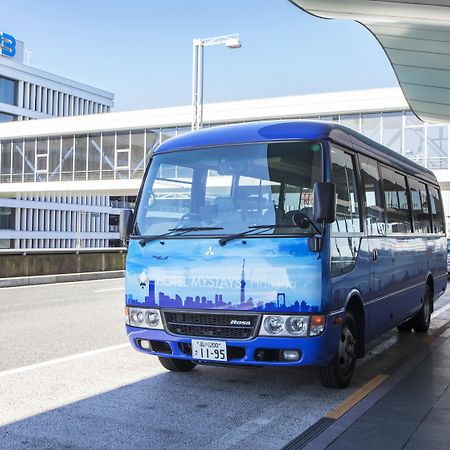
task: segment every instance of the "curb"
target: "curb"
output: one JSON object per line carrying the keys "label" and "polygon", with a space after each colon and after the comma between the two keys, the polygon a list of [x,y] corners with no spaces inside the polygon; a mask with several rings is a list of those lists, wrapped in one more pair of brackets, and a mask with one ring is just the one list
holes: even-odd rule
{"label": "curb", "polygon": [[118,270],[114,271],[94,272],[81,273],[45,275],[39,276],[24,277],[4,278],[0,278],[0,288],[5,287],[12,287],[36,285],[46,284],[61,283],[79,281],[84,281],[106,279],[120,278],[124,277],[125,271],[123,270]]}

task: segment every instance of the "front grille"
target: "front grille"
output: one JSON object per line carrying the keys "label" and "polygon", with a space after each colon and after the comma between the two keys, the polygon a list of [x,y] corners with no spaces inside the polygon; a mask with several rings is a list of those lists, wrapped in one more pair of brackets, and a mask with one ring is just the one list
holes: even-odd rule
{"label": "front grille", "polygon": [[[259,316],[247,314],[220,314],[180,312],[164,311],[164,317],[168,331],[174,334],[187,336],[221,338],[240,339],[247,339],[253,336],[255,331]],[[236,324],[236,322],[250,322],[250,325],[244,324]]]}

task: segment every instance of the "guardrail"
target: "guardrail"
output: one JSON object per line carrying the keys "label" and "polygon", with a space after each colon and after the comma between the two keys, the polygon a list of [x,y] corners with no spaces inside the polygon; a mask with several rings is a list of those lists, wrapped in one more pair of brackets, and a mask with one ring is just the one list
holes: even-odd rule
{"label": "guardrail", "polygon": [[91,248],[69,249],[4,249],[0,250],[0,278],[29,277],[47,275],[73,274],[99,272],[122,271],[125,269],[125,262],[127,249],[122,247],[115,248]]}

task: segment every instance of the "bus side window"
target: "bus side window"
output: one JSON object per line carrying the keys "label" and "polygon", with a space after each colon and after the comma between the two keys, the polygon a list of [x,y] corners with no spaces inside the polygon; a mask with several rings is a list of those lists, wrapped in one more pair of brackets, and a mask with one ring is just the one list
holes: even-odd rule
{"label": "bus side window", "polygon": [[440,194],[438,190],[433,186],[428,186],[429,196],[431,204],[431,208],[433,229],[433,233],[444,233],[444,225],[443,227],[444,221],[443,212],[441,207]]}
{"label": "bus side window", "polygon": [[408,178],[408,184],[410,189],[414,227],[414,233],[431,233],[431,219],[427,197],[427,192],[425,184],[410,178]]}
{"label": "bus side window", "polygon": [[381,182],[378,167],[378,163],[374,160],[365,156],[359,155],[362,179],[364,187],[366,212],[366,216],[365,218],[368,235],[385,235],[385,211],[382,196]]}
{"label": "bus side window", "polygon": [[411,212],[409,204],[409,198],[407,194],[406,180],[405,176],[383,166],[381,169],[383,180],[383,184],[387,217],[387,234],[396,233],[411,233],[412,231],[411,225],[412,221]]}
{"label": "bus side window", "polygon": [[336,185],[336,219],[332,226],[332,231],[340,233],[361,232],[361,227],[359,213],[358,197],[357,192],[354,165],[354,161],[352,156],[337,148],[332,148],[331,154],[332,172],[333,183]]}

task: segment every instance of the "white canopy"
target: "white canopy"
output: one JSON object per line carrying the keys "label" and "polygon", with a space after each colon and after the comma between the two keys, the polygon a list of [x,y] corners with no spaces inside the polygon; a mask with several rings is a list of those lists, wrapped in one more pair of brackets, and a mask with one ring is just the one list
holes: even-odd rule
{"label": "white canopy", "polygon": [[378,40],[388,56],[407,101],[414,112],[422,121],[441,122],[450,122],[450,0],[338,0],[290,0],[293,4],[310,13],[323,18],[342,18],[356,20],[365,26]]}

